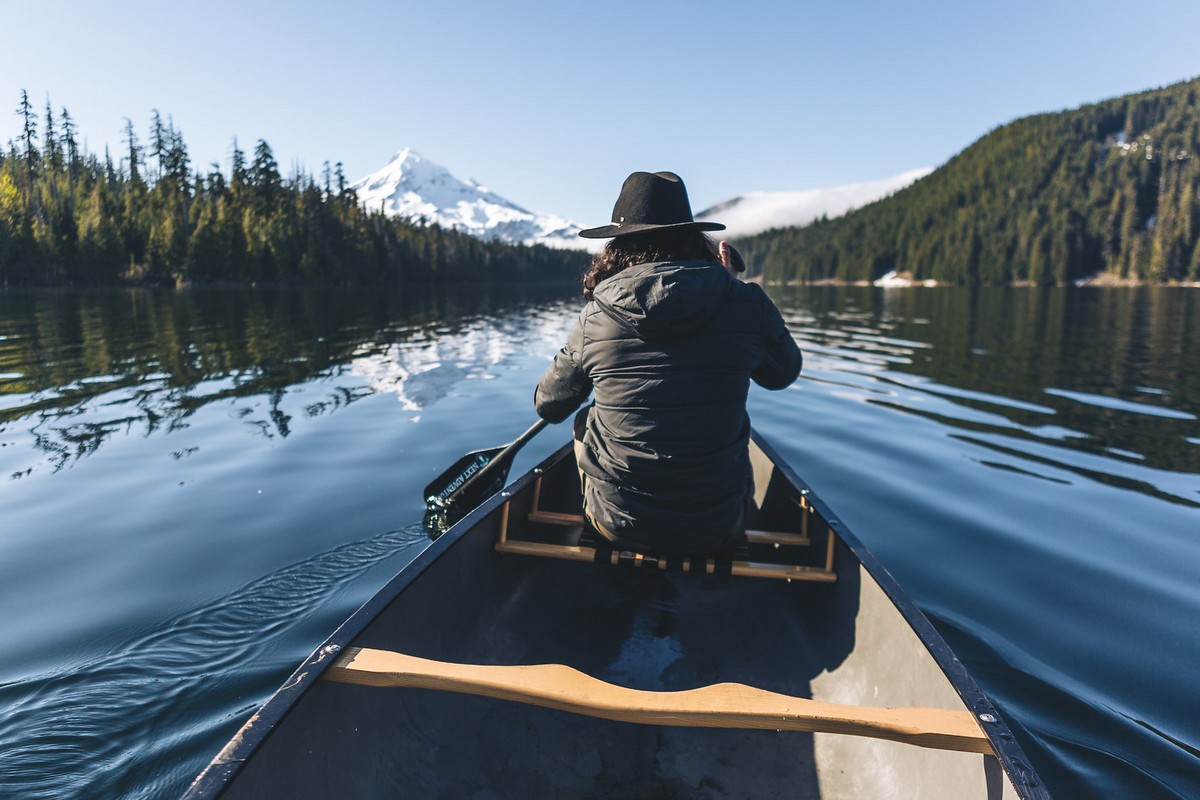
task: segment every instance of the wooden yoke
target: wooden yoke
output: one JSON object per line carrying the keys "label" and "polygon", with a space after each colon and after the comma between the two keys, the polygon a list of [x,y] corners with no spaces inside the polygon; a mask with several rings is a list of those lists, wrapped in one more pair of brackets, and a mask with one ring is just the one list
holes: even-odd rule
{"label": "wooden yoke", "polygon": [[564,665],[499,666],[446,663],[393,652],[364,648],[350,648],[330,668],[325,677],[333,681],[374,686],[420,688],[458,692],[518,702],[617,721],[672,726],[783,730],[846,734],[883,739],[937,749],[993,754],[991,745],[970,712],[921,708],[878,708],[833,704],[775,693],[735,683],[722,683],[688,691],[656,692],[629,689],[607,683]]}

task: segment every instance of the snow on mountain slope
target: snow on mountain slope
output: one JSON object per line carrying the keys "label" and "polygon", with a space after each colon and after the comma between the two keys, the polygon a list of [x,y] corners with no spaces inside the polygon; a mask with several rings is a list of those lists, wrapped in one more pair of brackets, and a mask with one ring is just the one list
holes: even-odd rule
{"label": "snow on mountain slope", "polygon": [[910,184],[931,172],[928,167],[909,171],[886,179],[811,190],[775,192],[753,192],[735,197],[697,213],[697,218],[724,223],[728,229],[716,235],[729,239],[751,235],[771,228],[804,225],[822,216],[835,217],[884,197]]}
{"label": "snow on mountain slope", "polygon": [[[395,155],[384,167],[353,184],[361,203],[367,208],[414,221],[423,220],[464,231],[484,239],[596,251],[605,241],[579,239],[580,226],[561,216],[531,212],[474,181],[457,179],[450,171],[407,147]],[[718,204],[699,213],[696,218],[724,223],[728,228],[713,237],[732,239],[772,228],[806,224],[822,216],[834,217],[895,192],[929,173],[931,169],[917,169],[886,179],[811,190],[776,192],[750,192]]]}
{"label": "snow on mountain slope", "polygon": [[362,204],[370,210],[382,209],[385,213],[415,221],[421,220],[459,229],[482,238],[530,244],[539,243],[554,247],[583,249],[583,241],[576,236],[581,227],[561,216],[531,212],[496,194],[473,180],[461,181],[444,168],[407,147],[398,153],[382,168],[351,185]]}

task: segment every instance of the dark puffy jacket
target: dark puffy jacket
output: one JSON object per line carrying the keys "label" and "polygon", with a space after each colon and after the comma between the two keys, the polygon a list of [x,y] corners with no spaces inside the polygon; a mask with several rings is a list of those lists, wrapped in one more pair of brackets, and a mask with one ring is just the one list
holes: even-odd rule
{"label": "dark puffy jacket", "polygon": [[750,379],[771,390],[791,385],[801,370],[802,357],[778,310],[759,286],[738,281],[717,262],[683,261],[637,265],[599,283],[563,347],[541,379],[535,394],[536,413],[553,423],[564,420],[595,391],[595,402],[588,415],[580,467],[587,477],[586,508],[598,524],[629,543],[678,552],[699,552],[727,547],[742,530],[747,487],[750,481],[746,403]]}

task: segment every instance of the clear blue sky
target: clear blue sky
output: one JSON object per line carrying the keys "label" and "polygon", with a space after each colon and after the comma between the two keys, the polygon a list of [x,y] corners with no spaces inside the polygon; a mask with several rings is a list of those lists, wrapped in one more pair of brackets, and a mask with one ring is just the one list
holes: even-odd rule
{"label": "clear blue sky", "polygon": [[[50,3],[0,1],[4,48],[0,56],[0,101],[14,111],[23,87],[41,114],[47,99],[71,112],[92,151],[119,150],[124,118],[130,117],[145,142],[152,108],[173,117],[198,168],[218,160],[226,171],[233,137],[246,149],[266,138],[284,168],[298,163],[315,175],[324,161],[342,161],[351,180],[375,170],[405,145],[535,211],[558,212],[586,225],[605,223],[621,181],[632,170],[675,170],[687,180],[695,210],[750,190],[797,190],[886,177],[914,168],[939,165],[990,129],[1024,115],[1067,108],[1200,75],[1200,1],[1164,0],[1154,3],[1005,0],[1001,2],[786,2],[782,0],[604,2],[317,2],[267,0],[172,2],[54,0]],[[0,144],[17,137],[19,119],[0,113]]]}

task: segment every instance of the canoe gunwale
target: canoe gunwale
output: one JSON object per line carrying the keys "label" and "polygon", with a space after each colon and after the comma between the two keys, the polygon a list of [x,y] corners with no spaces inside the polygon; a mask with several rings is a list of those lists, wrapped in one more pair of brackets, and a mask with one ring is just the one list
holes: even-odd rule
{"label": "canoe gunwale", "polygon": [[[444,553],[487,517],[501,511],[501,507],[573,451],[570,441],[476,508],[432,542],[322,642],[240,728],[188,787],[184,800],[219,797],[235,779],[243,764],[249,759],[334,664],[349,645]],[[995,756],[1022,800],[1049,800],[1050,796],[1002,717],[923,612],[876,557],[759,433],[751,430],[752,441],[823,519],[892,603],[928,651],[991,742]]]}
{"label": "canoe gunwale", "polygon": [[973,714],[990,741],[995,755],[1023,800],[1050,800],[1050,795],[1032,767],[1002,716],[924,613],[885,567],[866,546],[757,431],[751,430],[752,439],[768,458],[804,496],[816,513],[821,516],[879,586],[907,622],[943,672],[968,710]]}

